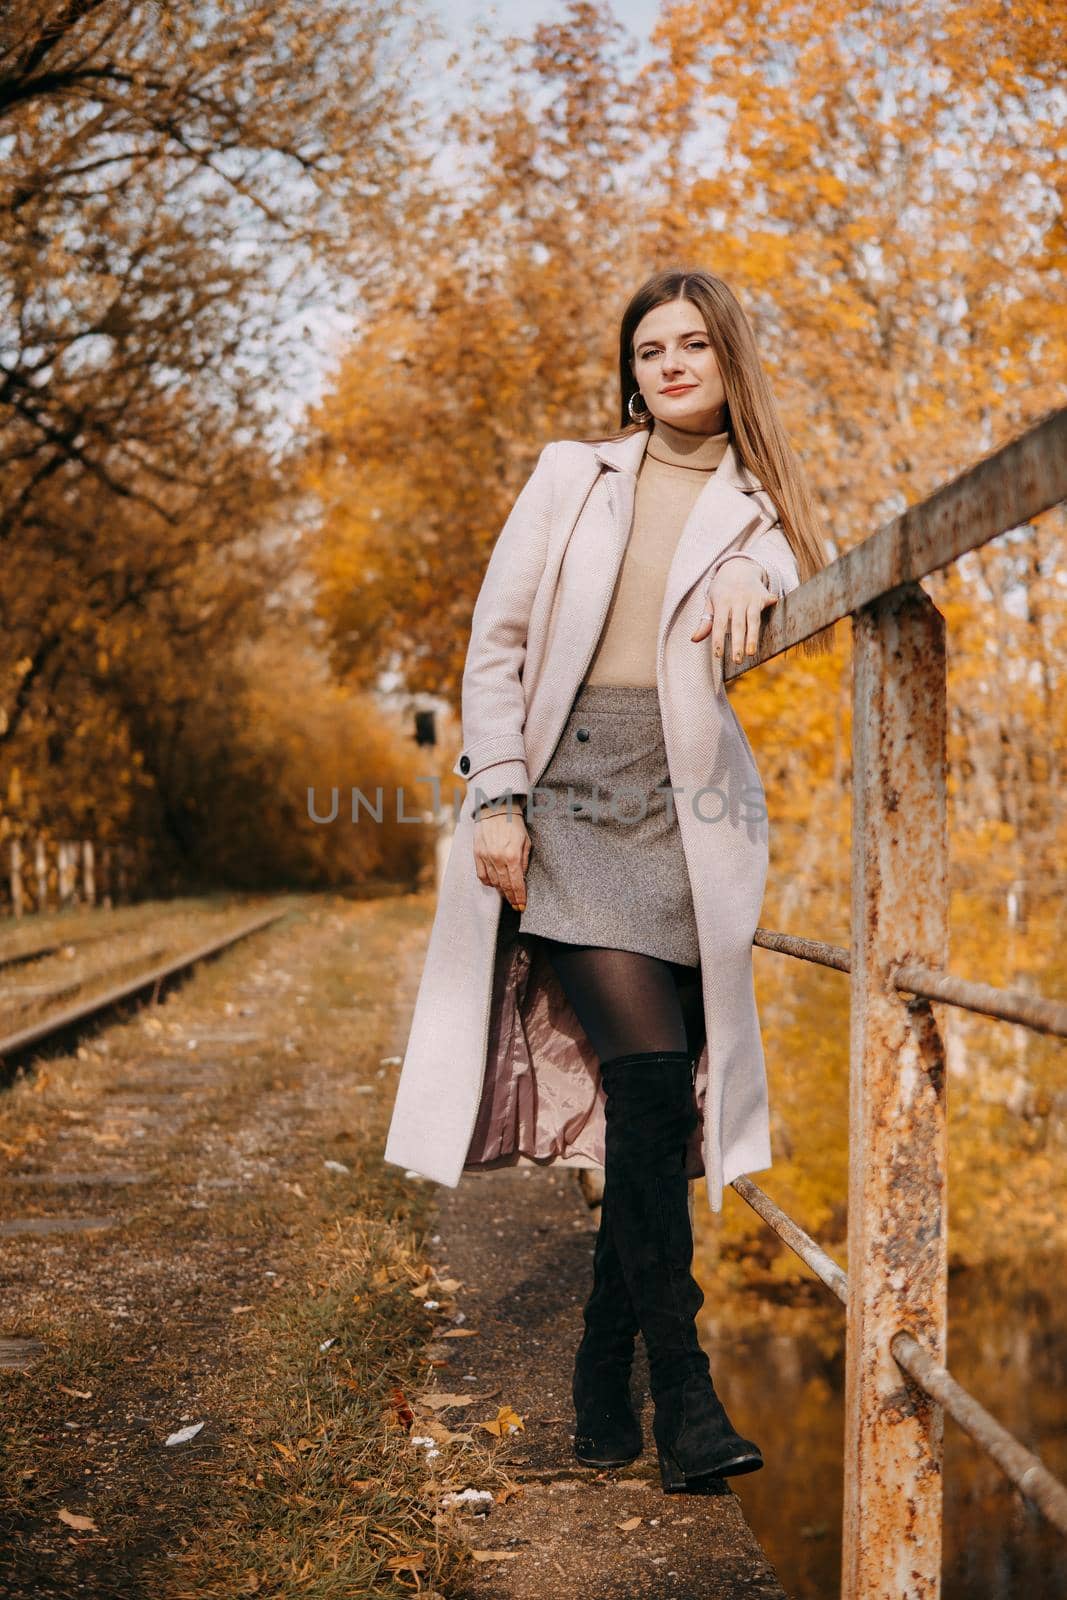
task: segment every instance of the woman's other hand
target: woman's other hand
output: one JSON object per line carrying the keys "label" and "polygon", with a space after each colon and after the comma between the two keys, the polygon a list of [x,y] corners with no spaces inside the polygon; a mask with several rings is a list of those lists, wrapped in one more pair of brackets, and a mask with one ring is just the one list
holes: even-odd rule
{"label": "woman's other hand", "polygon": [[703,640],[711,633],[713,653],[722,657],[726,631],[730,632],[734,662],[740,662],[743,654],[756,654],[763,609],[776,603],[776,596],[761,580],[761,567],[752,559],[739,557],[723,563],[705,593],[706,608],[691,639],[694,643]]}
{"label": "woman's other hand", "polygon": [[521,912],[526,904],[525,873],[531,849],[531,844],[520,805],[513,805],[510,812],[505,810],[476,819],[474,833],[474,853],[477,875],[482,883],[496,887],[505,897],[514,909]]}

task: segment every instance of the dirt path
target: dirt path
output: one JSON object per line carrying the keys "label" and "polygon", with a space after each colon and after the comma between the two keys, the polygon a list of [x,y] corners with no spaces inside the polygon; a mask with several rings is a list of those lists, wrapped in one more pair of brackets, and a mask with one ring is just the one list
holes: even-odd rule
{"label": "dirt path", "polygon": [[[447,1392],[494,1389],[494,1404],[508,1404],[523,1419],[524,1429],[502,1442],[496,1461],[524,1491],[493,1508],[479,1537],[481,1548],[502,1552],[500,1560],[486,1560],[446,1591],[450,1600],[541,1600],[550,1595],[580,1595],[585,1600],[780,1600],[784,1593],[744,1518],[741,1500],[725,1479],[713,1495],[665,1495],[661,1489],[652,1441],[646,1363],[639,1342],[634,1391],[644,1394],[645,1455],[620,1472],[599,1474],[578,1464],[570,1453],[574,1421],[570,1390],[573,1355],[582,1330],[581,1308],[589,1288],[595,1227],[575,1173],[520,1170],[465,1177],[456,1190],[438,1189],[438,1242],[433,1246],[438,1273],[464,1282],[456,1300],[476,1337],[436,1342],[432,1350],[448,1363],[438,1370],[438,1384]],[[457,1429],[463,1410],[441,1413]]]}

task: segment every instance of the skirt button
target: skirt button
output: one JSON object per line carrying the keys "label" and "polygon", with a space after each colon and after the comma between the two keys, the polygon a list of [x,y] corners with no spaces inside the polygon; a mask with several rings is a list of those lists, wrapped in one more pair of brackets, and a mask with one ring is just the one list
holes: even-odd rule
{"label": "skirt button", "polygon": [[588,740],[590,736],[588,728],[580,727],[576,731],[576,738],[580,741],[584,742]]}

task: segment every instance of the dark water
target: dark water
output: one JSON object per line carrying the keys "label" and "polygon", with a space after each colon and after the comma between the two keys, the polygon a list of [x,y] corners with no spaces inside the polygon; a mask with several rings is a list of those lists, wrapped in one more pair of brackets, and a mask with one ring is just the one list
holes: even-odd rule
{"label": "dark water", "polygon": [[[767,1466],[759,1473],[731,1481],[791,1600],[831,1600],[840,1593],[845,1309],[825,1290],[825,1306],[800,1290],[806,1310],[786,1304],[774,1310],[766,1331],[731,1336],[729,1314],[707,1291],[701,1333],[735,1425],[761,1445]],[[950,1274],[947,1362],[955,1377],[1062,1481],[1067,1472],[1067,1257],[1049,1254]],[[1067,1595],[1067,1537],[1054,1530],[949,1416],[945,1419],[943,1600],[1063,1600]]]}

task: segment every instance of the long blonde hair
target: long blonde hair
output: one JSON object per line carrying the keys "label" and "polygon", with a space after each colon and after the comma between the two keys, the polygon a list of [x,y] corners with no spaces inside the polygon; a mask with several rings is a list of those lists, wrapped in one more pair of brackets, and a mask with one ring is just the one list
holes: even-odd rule
{"label": "long blonde hair", "polygon": [[[640,393],[632,365],[634,332],[646,314],[660,305],[678,299],[689,300],[699,309],[718,363],[725,391],[730,439],[739,462],[758,478],[778,511],[782,530],[794,554],[802,583],[829,564],[815,500],[805,474],[784,430],[748,318],[732,290],[723,280],[705,270],[676,268],[653,273],[633,294],[622,316],[619,339],[620,431],[585,441],[595,444],[650,429],[655,420],[651,416],[631,424],[628,409],[631,397]],[[802,641],[799,648],[806,656],[823,653],[832,647],[832,626]]]}

